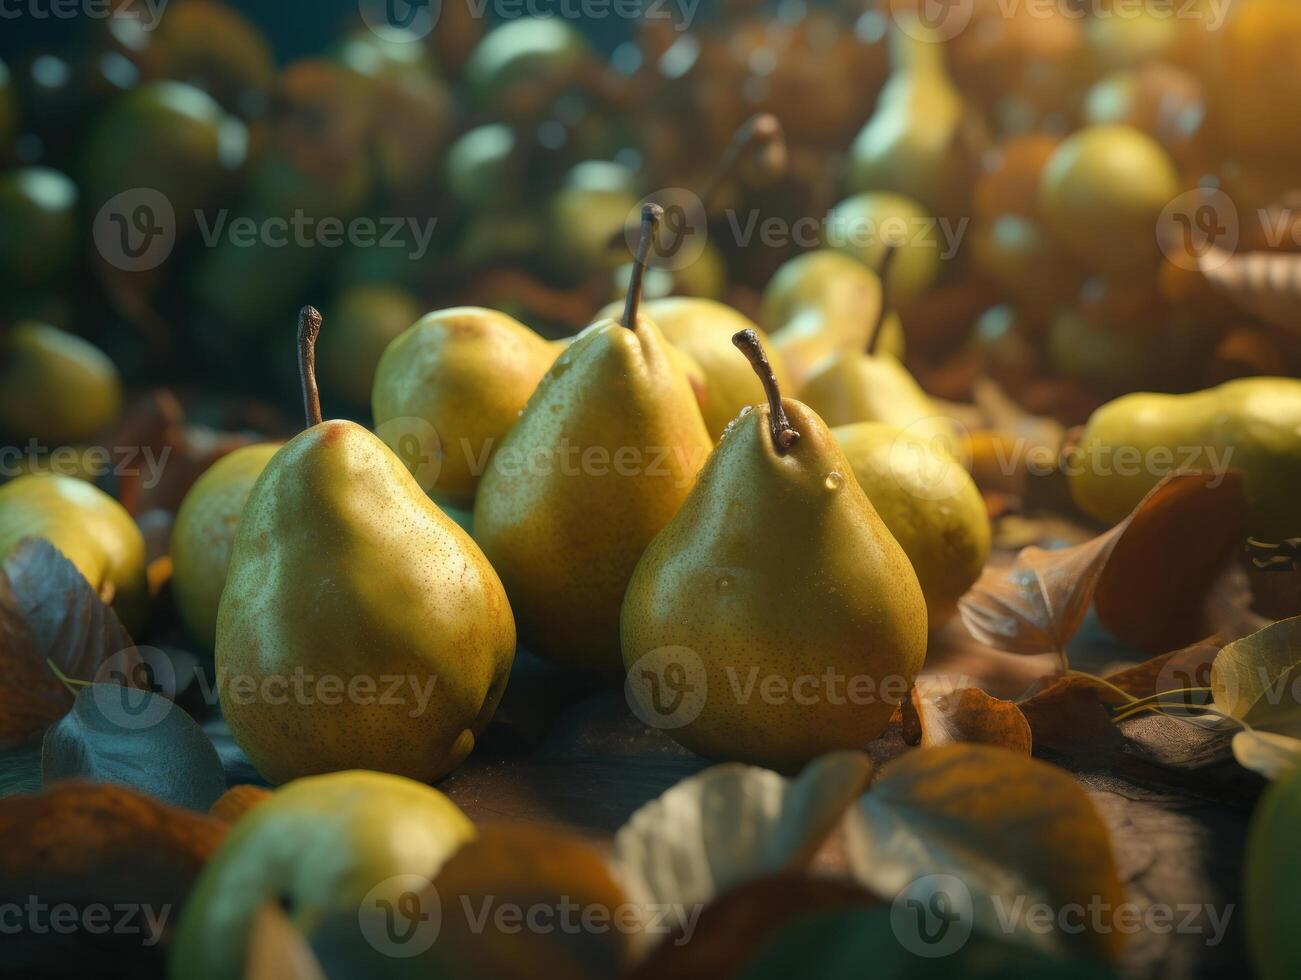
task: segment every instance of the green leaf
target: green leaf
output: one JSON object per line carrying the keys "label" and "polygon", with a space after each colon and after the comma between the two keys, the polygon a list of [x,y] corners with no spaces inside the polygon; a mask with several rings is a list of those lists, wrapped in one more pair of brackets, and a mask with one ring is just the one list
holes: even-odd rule
{"label": "green leaf", "polygon": [[46,733],[41,753],[41,767],[45,785],[61,779],[86,779],[131,787],[170,804],[205,811],[227,789],[222,763],[212,744],[188,714],[167,699],[153,693],[113,684],[93,684],[81,690],[68,714]]}
{"label": "green leaf", "polygon": [[1274,623],[1223,648],[1212,665],[1211,682],[1214,704],[1219,710],[1255,728],[1294,738],[1301,736],[1301,633],[1301,616]]}

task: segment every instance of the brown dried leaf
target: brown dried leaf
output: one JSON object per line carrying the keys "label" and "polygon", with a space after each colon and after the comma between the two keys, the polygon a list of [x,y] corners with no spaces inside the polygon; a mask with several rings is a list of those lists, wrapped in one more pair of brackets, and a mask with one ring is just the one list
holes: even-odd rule
{"label": "brown dried leaf", "polygon": [[1233,256],[1214,246],[1198,256],[1198,263],[1207,280],[1244,311],[1280,329],[1296,332],[1301,321],[1301,256],[1286,253],[1256,252]]}
{"label": "brown dried leaf", "polygon": [[1028,755],[1032,746],[1031,729],[1019,707],[1013,702],[995,698],[976,687],[960,686],[951,679],[932,675],[919,677],[902,709],[903,736],[910,743],[930,747],[959,742],[967,742],[997,745]]}
{"label": "brown dried leaf", "polygon": [[49,660],[67,677],[85,681],[96,680],[140,686],[142,660],[113,610],[103,602],[72,563],[47,540],[35,538],[24,540],[4,563],[0,583],[0,637],[6,645],[0,662],[0,748],[12,748],[33,738],[64,716],[73,704],[73,696],[49,666]]}
{"label": "brown dried leaf", "polygon": [[[97,905],[112,908],[125,904],[155,913],[155,920],[139,913],[135,920],[136,932],[112,929],[97,933],[82,929],[56,936],[25,930],[6,938],[5,968],[18,975],[85,976],[84,966],[106,956],[118,975],[161,975],[167,931],[175,926],[179,911],[203,866],[225,836],[227,825],[210,817],[166,805],[134,791],[109,784],[66,782],[40,794],[12,796],[0,801],[0,895],[33,896],[47,906],[66,903],[79,909]],[[152,935],[155,922],[164,935]]]}

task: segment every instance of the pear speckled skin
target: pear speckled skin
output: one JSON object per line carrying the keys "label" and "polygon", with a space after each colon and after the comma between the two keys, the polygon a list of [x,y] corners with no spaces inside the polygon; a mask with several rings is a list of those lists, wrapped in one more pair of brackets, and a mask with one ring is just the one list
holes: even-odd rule
{"label": "pear speckled skin", "polygon": [[836,427],[862,422],[883,422],[898,426],[923,439],[941,446],[950,446],[954,435],[952,421],[939,414],[922,388],[896,357],[883,351],[870,355],[857,351],[847,351],[830,357],[799,391],[799,398],[822,417],[829,426]]}
{"label": "pear speckled skin", "polygon": [[985,502],[969,473],[947,451],[892,425],[868,422],[833,429],[832,434],[841,447],[858,482],[891,533],[904,550],[916,572],[927,603],[929,627],[937,630],[956,613],[958,599],[977,581],[990,552],[991,531]]}
{"label": "pear speckled skin", "polygon": [[[221,706],[236,739],[260,773],[274,784],[308,774],[351,768],[377,769],[429,782],[463,762],[492,715],[506,684],[515,648],[515,625],[502,583],[472,540],[427,497],[396,456],[367,430],[344,420],[315,424],[285,445],[269,462],[251,492],[240,521],[217,622],[216,661]],[[295,694],[298,674],[318,678],[333,677],[357,696],[308,685],[306,697]]]}
{"label": "pear speckled skin", "polygon": [[474,514],[475,536],[507,587],[525,645],[554,661],[576,666],[613,668],[619,665],[619,610],[627,583],[646,545],[673,516],[689,492],[713,446],[688,381],[669,356],[667,342],[649,318],[639,317],[633,330],[614,320],[599,321],[580,334],[545,376],[518,423],[507,436],[483,477]]}
{"label": "pear speckled skin", "polygon": [[1248,505],[1246,532],[1271,543],[1301,536],[1301,509],[1296,504],[1301,481],[1301,380],[1284,377],[1251,377],[1188,394],[1133,393],[1099,407],[1089,419],[1069,463],[1070,486],[1075,501],[1087,513],[1112,525],[1127,516],[1168,471],[1182,467],[1212,471],[1230,467],[1243,471]]}
{"label": "pear speckled skin", "polygon": [[[761,320],[771,334],[770,357],[774,351],[797,389],[821,363],[838,352],[864,350],[872,336],[883,298],[880,277],[856,258],[827,247],[799,255],[780,266],[764,291]],[[890,313],[882,326],[878,349],[903,357],[904,337],[899,316]]]}
{"label": "pear speckled skin", "polygon": [[377,430],[391,439],[391,449],[402,451],[397,442],[421,430],[406,424],[387,425],[398,419],[420,419],[429,425],[430,437],[420,447],[420,454],[440,459],[431,495],[441,502],[466,508],[472,504],[487,459],[518,419],[520,412],[561,349],[504,313],[476,307],[459,307],[434,312],[421,319],[387,346],[376,373],[371,405]]}
{"label": "pear speckled skin", "polygon": [[[631,671],[641,657],[668,646],[692,650],[703,665],[705,697],[698,717],[668,731],[682,745],[709,758],[739,760],[791,772],[825,751],[863,746],[882,731],[922,665],[927,645],[927,609],[914,569],[852,476],[849,463],[823,422],[804,404],[787,398],[782,404],[800,440],[784,455],[778,455],[772,440],[767,405],[745,413],[724,437],[684,506],[646,551],[628,587],[621,615],[624,666]],[[765,696],[765,680],[782,680],[786,697]],[[857,678],[857,696],[846,696]],[[839,691],[825,681],[838,677]]]}
{"label": "pear speckled skin", "polygon": [[290,923],[310,942],[320,923],[338,914],[356,918],[363,901],[396,900],[411,887],[411,876],[431,880],[459,847],[475,836],[472,823],[453,803],[435,789],[399,777],[366,771],[345,771],[293,781],[241,818],[205,867],[183,909],[169,955],[169,976],[179,979],[234,980],[244,977],[250,934],[257,911],[265,900],[281,900]]}
{"label": "pear speckled skin", "polygon": [[68,558],[101,596],[111,594],[113,607],[128,630],[136,630],[143,624],[147,611],[146,550],[143,536],[133,518],[120,503],[87,481],[64,475],[32,474],[16,478],[0,488],[0,558],[7,557],[26,536],[47,539]]}
{"label": "pear speckled skin", "polygon": [[235,534],[243,507],[254,484],[264,468],[280,447],[280,443],[261,443],[239,448],[220,459],[201,475],[187,493],[177,513],[171,534],[170,550],[173,566],[172,593],[183,621],[192,634],[210,649],[214,644],[218,609],[227,574]]}

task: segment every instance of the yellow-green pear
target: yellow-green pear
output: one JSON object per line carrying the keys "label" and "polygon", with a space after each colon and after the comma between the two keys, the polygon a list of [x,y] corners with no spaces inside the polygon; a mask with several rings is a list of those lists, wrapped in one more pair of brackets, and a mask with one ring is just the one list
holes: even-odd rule
{"label": "yellow-green pear", "polygon": [[182,501],[172,528],[170,551],[173,567],[171,590],[182,620],[193,635],[211,649],[215,641],[217,612],[226,580],[235,534],[244,505],[254,484],[264,468],[280,447],[280,443],[263,443],[242,447],[222,457],[197,479]]}
{"label": "yellow-green pear", "polygon": [[[880,349],[878,338],[888,317],[888,305],[883,297],[877,323],[863,347],[844,350],[826,357],[799,388],[799,397],[830,426],[835,427],[869,421],[886,422],[908,430],[924,440],[946,447],[953,439],[952,421],[939,415],[921,386],[894,355]],[[886,254],[884,271],[887,276],[897,249],[891,248]]]}
{"label": "yellow-green pear", "polygon": [[147,610],[146,551],[143,536],[136,522],[122,505],[89,482],[66,475],[30,474],[16,478],[0,488],[0,557],[8,556],[24,537],[39,537],[48,540],[68,558],[106,602],[110,602],[128,630],[136,630],[143,624]]}
{"label": "yellow-green pear", "polygon": [[958,600],[978,579],[991,549],[991,530],[984,501],[969,473],[951,453],[897,427],[882,423],[866,422],[831,430],[847,459],[855,477],[886,526],[907,555],[917,575],[926,601],[930,629],[938,629],[955,614]]}
{"label": "yellow-green pear", "polygon": [[[764,292],[761,318],[771,337],[771,345],[797,389],[819,364],[837,352],[862,349],[874,335],[874,326],[879,319],[883,297],[880,276],[853,257],[832,249],[820,249],[792,258],[777,270]],[[878,342],[882,350],[903,357],[903,331],[898,316],[892,313],[884,321]]]}
{"label": "yellow-green pear", "polygon": [[332,319],[332,330],[319,354],[321,379],[355,407],[370,404],[378,365],[387,347],[419,318],[420,310],[414,297],[401,288],[383,284],[363,284],[351,287],[339,297],[337,312]]}
{"label": "yellow-green pear", "polygon": [[93,438],[118,418],[122,404],[121,380],[114,364],[98,347],[75,335],[42,323],[28,322],[14,326],[0,360],[0,427],[14,435],[34,439],[49,448]]}
{"label": "yellow-green pear", "polygon": [[829,213],[825,238],[828,245],[857,258],[874,270],[882,268],[888,250],[895,249],[899,252],[890,269],[887,288],[896,303],[906,303],[921,296],[937,278],[946,247],[941,237],[939,221],[928,214],[922,205],[904,195],[882,192],[868,192],[854,195],[840,202]]}
{"label": "yellow-green pear", "polygon": [[927,644],[927,605],[911,564],[854,478],[850,465],[825,424],[803,403],[782,397],[755,334],[743,331],[736,343],[752,358],[768,392],[768,403],[743,414],[724,436],[682,509],[646,550],[628,587],[621,619],[623,660],[641,717],[652,720],[661,715],[670,735],[684,746],[709,758],[734,759],[792,772],[827,750],[861,747],[883,730],[922,666]]}
{"label": "yellow-green pear", "polygon": [[945,69],[943,39],[915,18],[900,19],[890,38],[891,77],[879,95],[874,113],[850,146],[847,184],[851,191],[888,191],[908,196],[926,206],[933,215],[952,215],[962,212],[963,190],[970,180],[970,162],[961,150],[959,138],[965,112],[962,96]]}
{"label": "yellow-green pear", "polygon": [[1220,474],[1231,468],[1243,471],[1248,502],[1247,533],[1272,543],[1301,536],[1301,509],[1296,505],[1301,484],[1301,380],[1284,377],[1253,377],[1234,380],[1213,388],[1182,395],[1139,393],[1126,395],[1101,406],[1091,416],[1067,464],[1073,498],[1085,512],[1111,525],[1123,519],[1165,475],[1179,469],[1195,469]]}
{"label": "yellow-green pear", "polygon": [[314,348],[322,317],[309,306],[300,317],[300,359],[309,427],[278,450],[253,486],[240,518],[217,620],[215,653],[220,704],[235,739],[264,778],[274,783],[338,769],[371,768],[430,782],[452,770],[469,755],[480,732],[487,726],[504,689],[515,649],[515,625],[501,581],[472,539],[431,501],[401,461],[374,435],[350,421],[322,421],[315,379]]}
{"label": "yellow-green pear", "polygon": [[[619,609],[629,579],[646,545],[677,511],[713,447],[688,380],[677,367],[657,326],[638,313],[640,274],[634,280],[622,318],[601,320],[585,329],[546,374],[521,417],[491,461],[475,502],[475,536],[507,587],[525,645],[558,663],[591,667],[616,667],[619,662]],[[646,206],[637,262],[641,270],[661,211],[656,205]]]}
{"label": "yellow-green pear", "polygon": [[476,835],[472,823],[452,802],[435,789],[402,777],[367,771],[344,771],[294,780],[240,818],[205,867],[184,906],[169,954],[168,975],[179,980],[238,980],[243,979],[257,913],[265,902],[278,905],[292,926],[310,943],[323,923],[341,915],[356,920],[365,905],[379,911],[387,901],[392,908],[433,879],[452,855]]}
{"label": "yellow-green pear", "polygon": [[435,499],[459,507],[470,507],[490,457],[517,420],[533,391],[561,349],[505,313],[477,307],[457,307],[428,314],[391,342],[378,363],[372,397],[372,411],[378,434],[404,461]]}

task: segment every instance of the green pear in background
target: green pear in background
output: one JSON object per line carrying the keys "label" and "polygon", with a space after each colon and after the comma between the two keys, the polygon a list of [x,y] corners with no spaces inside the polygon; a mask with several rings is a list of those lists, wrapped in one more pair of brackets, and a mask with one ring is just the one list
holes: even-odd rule
{"label": "green pear in background", "polygon": [[122,383],[117,367],[103,351],[83,338],[42,323],[28,322],[15,325],[4,342],[4,355],[0,362],[0,426],[15,436],[36,439],[49,449],[93,438],[118,419],[122,405]]}
{"label": "green pear in background", "polygon": [[638,313],[640,278],[661,209],[646,206],[636,276],[622,319],[602,319],[584,330],[546,373],[519,421],[502,442],[480,484],[474,515],[475,536],[504,582],[519,623],[521,639],[530,648],[557,662],[588,667],[617,667],[619,660],[619,610],[627,583],[646,545],[676,513],[713,447],[689,382],[673,361],[659,328]]}
{"label": "green pear in background", "polygon": [[400,777],[367,771],[346,771],[292,781],[241,817],[204,869],[184,907],[169,955],[169,977],[235,980],[243,978],[258,909],[266,902],[278,903],[292,926],[310,943],[322,922],[334,915],[347,914],[355,921],[365,903],[382,910],[382,902],[394,903],[435,877],[447,859],[476,834],[470,821],[449,799],[433,788]]}
{"label": "green pear in background", "polygon": [[[628,586],[621,621],[623,659],[641,716],[651,720],[669,704],[668,733],[685,747],[710,758],[739,760],[790,772],[830,749],[862,747],[883,730],[922,666],[927,644],[927,607],[913,567],[856,481],[849,463],[823,421],[803,403],[781,397],[756,335],[745,331],[736,338],[764,380],[769,402],[742,415],[725,435],[679,513],[648,547]],[[690,711],[681,711],[687,694],[696,698]],[[663,696],[683,693],[682,705]]]}
{"label": "green pear in background", "polygon": [[1301,509],[1296,505],[1301,481],[1301,380],[1282,377],[1251,377],[1184,395],[1133,393],[1111,401],[1093,412],[1068,463],[1072,495],[1084,511],[1110,525],[1121,521],[1164,476],[1177,469],[1197,469],[1220,473],[1231,467],[1243,471],[1248,502],[1247,532],[1270,543],[1301,536]]}
{"label": "green pear in background", "polygon": [[448,773],[468,756],[502,696],[515,650],[515,625],[502,583],[471,538],[431,501],[400,460],[374,434],[348,421],[322,421],[315,379],[315,344],[321,315],[308,306],[301,315],[299,341],[308,428],[277,451],[255,483],[242,512],[216,622],[216,664],[221,707],[234,736],[258,771],[272,783],[340,769],[370,768],[428,781]]}

